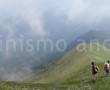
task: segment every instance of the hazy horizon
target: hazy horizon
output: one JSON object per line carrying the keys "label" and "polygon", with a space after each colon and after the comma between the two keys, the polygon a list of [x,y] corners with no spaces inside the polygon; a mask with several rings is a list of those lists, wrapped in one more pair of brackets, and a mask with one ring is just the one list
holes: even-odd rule
{"label": "hazy horizon", "polygon": [[[23,36],[24,41],[29,39],[34,40],[51,40],[53,44],[53,48],[56,48],[56,43],[60,40],[65,40],[66,44],[68,45],[72,42],[78,37],[84,34],[89,31],[95,30],[105,30],[109,31],[110,25],[110,15],[109,11],[110,9],[109,0],[103,1],[105,0],[58,0],[60,1],[52,0],[0,0],[0,44],[2,40],[3,41],[3,45],[1,46],[5,46],[6,43],[4,41],[8,40],[13,39],[15,40],[18,46],[19,46],[17,39],[22,38],[22,37],[19,36]],[[3,80],[19,80],[23,78],[20,78],[31,73],[32,71],[31,69],[33,66],[36,67],[40,65],[45,62],[49,61],[54,60],[53,56],[56,57],[63,53],[64,52],[58,52],[58,47],[51,52],[44,52],[42,49],[38,52],[33,52],[32,50],[31,43],[32,42],[28,43],[30,47],[28,47],[29,53],[28,53],[24,51],[21,53],[18,49],[17,53],[14,53],[10,48],[8,52],[4,51],[0,52],[1,59],[0,60],[0,79]],[[59,48],[60,50],[63,48]],[[59,53],[59,55],[55,54]],[[50,48],[49,45],[48,48]]]}

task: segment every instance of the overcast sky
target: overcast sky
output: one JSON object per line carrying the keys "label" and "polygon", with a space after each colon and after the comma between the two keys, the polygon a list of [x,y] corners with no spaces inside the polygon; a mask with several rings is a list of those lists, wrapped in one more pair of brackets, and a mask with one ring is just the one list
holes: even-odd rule
{"label": "overcast sky", "polygon": [[[52,38],[59,38],[65,37],[69,40],[70,38],[73,43],[74,37],[73,37],[76,33],[74,34],[72,33],[77,32],[78,35],[80,31],[81,32],[84,32],[84,30],[109,30],[110,26],[110,0],[0,0],[0,33],[1,35],[3,30],[4,31],[12,37],[15,35],[15,30],[17,30],[17,34],[22,32],[23,33],[27,33],[30,29],[30,32],[28,32],[33,34],[31,35],[42,36],[40,37],[48,36],[52,34]],[[30,71],[30,66],[33,66],[29,64],[29,67],[20,67],[20,65],[21,63],[22,66],[23,60],[25,64],[28,64],[28,62],[26,63],[24,59],[18,60],[20,63],[16,65],[14,62],[16,62],[17,60],[12,61],[8,61],[10,57],[12,57],[14,56],[10,51],[7,55],[5,51],[5,54],[0,54],[3,58],[7,59],[6,63],[5,61],[1,59],[0,60],[0,78],[4,78],[4,80],[11,80],[16,79],[21,77],[23,71],[24,73],[27,74],[25,71]],[[15,67],[15,71],[16,69],[15,66],[24,69],[17,73],[12,71]],[[37,58],[33,56],[31,57],[31,61],[33,61],[32,57],[36,59],[34,60],[37,60]],[[14,68],[10,68],[10,66],[14,67]],[[28,59],[25,56],[26,60]],[[4,65],[2,62],[4,61]],[[15,64],[14,66],[13,64],[13,62]],[[22,58],[21,56],[18,57]],[[20,77],[19,75],[20,73]]]}
{"label": "overcast sky", "polygon": [[[95,29],[93,28],[100,30],[98,29],[105,28],[109,28],[109,24],[110,14],[110,0],[0,0],[0,15],[1,19],[0,23],[4,25],[6,29],[6,27],[8,27],[8,31],[14,32],[12,31],[12,27],[11,25],[7,25],[9,26],[3,24],[3,19],[9,18],[10,16],[13,17],[19,17],[25,20],[25,22],[27,22],[31,28],[32,32],[37,34],[40,35],[46,35],[50,32],[46,31],[45,32],[44,23],[46,17],[44,18],[46,12],[53,12],[56,16],[65,16],[66,18],[65,24],[66,23],[72,23],[74,26],[74,24],[78,24],[80,26],[85,26],[90,29]],[[102,26],[103,22],[108,24]],[[51,13],[50,13],[50,17],[51,15]]]}

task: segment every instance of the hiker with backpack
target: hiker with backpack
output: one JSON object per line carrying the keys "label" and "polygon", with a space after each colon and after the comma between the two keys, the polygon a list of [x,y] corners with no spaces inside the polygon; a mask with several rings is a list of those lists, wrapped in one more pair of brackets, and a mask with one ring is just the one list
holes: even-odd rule
{"label": "hiker with backpack", "polygon": [[92,67],[92,71],[93,81],[97,80],[96,79],[96,76],[98,72],[99,68],[95,63],[96,62],[93,62],[91,63]]}
{"label": "hiker with backpack", "polygon": [[109,76],[110,66],[110,61],[108,60],[104,65],[104,70],[107,76],[108,74]]}

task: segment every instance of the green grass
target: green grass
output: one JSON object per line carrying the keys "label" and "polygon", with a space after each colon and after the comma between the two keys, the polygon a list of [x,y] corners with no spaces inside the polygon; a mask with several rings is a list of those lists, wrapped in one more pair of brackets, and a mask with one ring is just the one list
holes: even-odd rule
{"label": "green grass", "polygon": [[90,68],[91,61],[96,61],[98,63],[103,63],[108,59],[110,58],[110,54],[109,53],[104,51],[100,45],[99,49],[100,47],[100,51],[97,51],[97,46],[95,45],[93,45],[93,48],[91,52],[89,45],[90,44],[86,45],[86,50],[82,52],[80,52],[76,49],[74,49],[69,52],[63,57],[55,63],[51,65],[43,72],[41,72],[41,73],[34,76],[33,77],[35,78],[32,78],[32,82],[41,83],[62,83],[68,78],[72,77],[82,69],[84,69],[88,64]]}
{"label": "green grass", "polygon": [[[88,85],[90,85],[91,88],[94,88],[94,90],[98,88],[101,90],[103,90],[103,89],[108,87],[109,89],[109,82],[110,78],[109,77],[101,78],[104,77],[103,65],[105,61],[109,59],[110,57],[110,53],[103,50],[103,48],[98,46],[99,50],[98,52],[97,47],[94,43],[91,51],[88,43],[86,46],[86,51],[80,52],[77,51],[77,49],[74,49],[69,52],[63,57],[59,60],[53,65],[50,65],[52,66],[48,68],[50,69],[46,69],[46,71],[40,74],[40,78],[39,75],[34,77],[36,77],[35,82],[33,79],[33,82],[38,83],[52,83],[56,84],[60,85],[58,84],[74,85],[80,87],[80,86],[82,87]],[[100,68],[100,72],[99,73],[97,82],[95,83],[96,84],[92,83],[91,78],[91,61],[95,61],[98,65],[99,63]],[[38,76],[38,80],[37,78]]]}
{"label": "green grass", "polygon": [[27,90],[33,90],[31,89],[38,90],[36,89],[45,90],[54,90],[52,89],[61,90],[68,90],[70,88],[71,88],[70,90],[73,90],[75,88],[77,90],[110,90],[109,88],[110,82],[110,76],[105,76],[103,69],[103,63],[98,63],[98,64],[100,68],[100,70],[97,76],[97,78],[96,82],[93,82],[91,77],[91,73],[89,69],[88,70],[89,66],[88,64],[85,68],[83,68],[71,77],[66,78],[63,82],[64,83],[56,84],[49,84],[43,83],[45,84],[41,83],[43,84],[33,83],[23,83],[17,82],[19,83],[15,82],[1,82],[0,85],[0,90],[11,90],[9,89],[13,90],[13,88],[18,90],[20,90],[24,88],[24,90],[26,89]]}
{"label": "green grass", "polygon": [[[100,47],[100,51],[97,51],[97,46],[95,45],[93,45],[93,47],[92,51],[88,49],[90,49],[89,45],[90,44],[86,45],[86,51],[80,52],[77,51],[77,49],[74,49],[69,52],[63,57],[59,60],[58,60],[53,64],[49,65],[44,71],[38,74],[34,74],[32,78],[27,81],[29,83],[17,82],[1,82],[0,85],[0,90],[10,90],[11,87],[12,88],[19,90],[20,90],[24,88],[27,90],[33,90],[31,89],[38,90],[36,89],[45,90],[55,90],[53,89],[60,90],[95,90],[110,90],[109,88],[110,80],[110,76],[106,77],[103,70],[103,65],[106,60],[110,58],[110,56],[109,52],[105,52],[100,45],[99,49]],[[94,61],[99,65],[100,69],[97,78],[96,82],[94,82],[92,81],[91,70],[91,61]],[[11,89],[12,90],[14,89]]]}

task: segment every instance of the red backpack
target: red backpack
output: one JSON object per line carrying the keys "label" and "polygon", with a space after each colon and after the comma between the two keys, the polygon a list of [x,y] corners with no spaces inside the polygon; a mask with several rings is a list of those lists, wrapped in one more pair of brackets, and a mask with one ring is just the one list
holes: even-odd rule
{"label": "red backpack", "polygon": [[108,70],[108,64],[106,64],[108,63],[104,64],[104,70]]}

